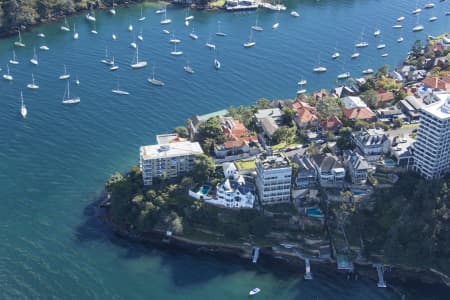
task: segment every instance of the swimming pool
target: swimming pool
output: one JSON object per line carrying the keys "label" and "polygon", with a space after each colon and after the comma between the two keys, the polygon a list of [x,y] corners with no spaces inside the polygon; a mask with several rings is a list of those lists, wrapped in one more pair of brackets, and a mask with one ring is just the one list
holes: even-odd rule
{"label": "swimming pool", "polygon": [[207,195],[211,188],[209,185],[203,185],[199,190],[199,192],[198,193],[203,195]]}
{"label": "swimming pool", "polygon": [[395,167],[396,164],[394,160],[392,159],[384,159],[384,165],[387,167]]}
{"label": "swimming pool", "polygon": [[320,217],[318,218],[324,217],[322,211],[318,208],[307,208],[306,211],[307,215],[311,217]]}
{"label": "swimming pool", "polygon": [[353,195],[358,196],[367,195],[368,193],[367,191],[361,190],[352,190]]}

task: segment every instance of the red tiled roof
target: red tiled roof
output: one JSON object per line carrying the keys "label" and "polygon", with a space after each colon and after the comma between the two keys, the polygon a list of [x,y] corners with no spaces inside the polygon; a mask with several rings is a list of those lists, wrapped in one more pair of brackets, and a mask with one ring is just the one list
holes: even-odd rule
{"label": "red tiled roof", "polygon": [[386,92],[382,93],[379,93],[377,96],[377,102],[380,103],[388,102],[393,100],[394,98],[394,94],[391,92]]}
{"label": "red tiled roof", "polygon": [[300,109],[296,115],[296,116],[300,123],[305,123],[316,122],[318,119],[317,115],[310,110],[306,109]]}
{"label": "red tiled roof", "polygon": [[349,119],[352,120],[369,120],[374,118],[376,116],[375,115],[371,109],[367,107],[361,107],[363,108],[358,108],[348,109],[344,110],[344,116]]}
{"label": "red tiled roof", "polygon": [[435,77],[431,77],[423,79],[422,82],[425,85],[433,89],[444,90],[450,90],[450,77],[446,76],[448,77],[441,78]]}
{"label": "red tiled roof", "polygon": [[326,130],[333,130],[343,125],[339,118],[337,116],[333,115],[334,116],[330,116],[327,120],[323,120],[320,124],[321,127]]}
{"label": "red tiled roof", "polygon": [[256,142],[257,140],[256,136],[250,134],[244,124],[237,120],[233,119],[231,123],[231,128],[227,127],[222,127],[223,132],[227,138],[227,140],[224,144],[225,149],[239,148],[251,142]]}

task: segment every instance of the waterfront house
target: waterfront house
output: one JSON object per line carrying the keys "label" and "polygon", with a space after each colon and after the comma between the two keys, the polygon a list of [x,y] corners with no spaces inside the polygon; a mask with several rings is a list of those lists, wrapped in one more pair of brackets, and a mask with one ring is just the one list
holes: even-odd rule
{"label": "waterfront house", "polygon": [[315,185],[317,181],[317,171],[311,160],[309,155],[305,155],[295,154],[290,160],[298,165],[297,174],[294,174],[295,178],[295,186],[299,189],[304,189],[309,188]]}
{"label": "waterfront house", "polygon": [[311,155],[311,161],[317,171],[318,181],[322,187],[342,187],[344,183],[345,177],[346,172],[343,166],[336,157],[328,153],[327,154]]}
{"label": "waterfront house", "polygon": [[344,151],[343,157],[344,159],[344,165],[346,166],[352,182],[352,184],[364,185],[367,181],[368,175],[370,168],[369,164],[365,158],[359,154],[355,152],[350,150],[351,151]]}
{"label": "waterfront house", "polygon": [[348,110],[356,108],[363,108],[367,107],[367,104],[358,96],[348,96],[341,99],[342,104],[343,103],[345,111],[346,110]]}
{"label": "waterfront house", "polygon": [[282,123],[282,119],[283,113],[279,108],[271,108],[269,109],[262,109],[258,110],[254,117],[257,125],[264,133],[267,137],[271,138],[275,132]]}
{"label": "waterfront house", "polygon": [[379,159],[381,155],[389,153],[389,141],[387,136],[382,129],[366,129],[356,132],[352,133],[352,139],[356,146],[365,158],[369,161],[374,161]]}
{"label": "waterfront house", "polygon": [[217,184],[216,191],[216,197],[210,200],[206,201],[208,203],[218,205],[229,208],[253,208],[255,200],[255,187],[253,184],[246,182],[244,178],[241,176],[236,180],[224,179],[223,181]]}
{"label": "waterfront house", "polygon": [[290,202],[291,188],[292,168],[288,159],[281,153],[275,153],[270,155],[262,154],[258,155],[256,161],[256,185],[260,201],[262,205],[274,204]]}
{"label": "waterfront house", "polygon": [[160,144],[144,146],[140,146],[140,167],[142,174],[144,185],[152,185],[153,181],[153,178],[173,178],[186,173],[192,169],[196,155],[203,154],[203,150],[198,142],[183,141],[174,143]]}
{"label": "waterfront house", "polygon": [[297,99],[292,105],[292,109],[294,113],[294,120],[299,128],[303,128],[307,127],[316,126],[318,121],[317,111],[315,107],[310,106],[308,103],[301,101]]}
{"label": "waterfront house", "polygon": [[366,104],[360,97],[356,96],[349,96],[341,99],[344,106],[343,114],[346,119],[351,120],[356,120],[373,121],[375,118],[375,114]]}
{"label": "waterfront house", "polygon": [[236,120],[231,117],[220,117],[221,128],[226,138],[226,142],[220,145],[216,145],[214,151],[216,157],[221,158],[231,155],[253,152],[253,155],[255,155],[259,152],[259,148],[257,144],[257,140],[256,136],[250,133],[244,125],[238,120]]}
{"label": "waterfront house", "polygon": [[349,96],[353,96],[357,94],[357,93],[354,88],[347,86],[340,86],[332,89],[331,92],[332,95],[338,98],[341,98]]}
{"label": "waterfront house", "polygon": [[189,121],[188,127],[190,134],[190,136],[191,140],[195,139],[196,135],[197,136],[200,124],[206,121],[210,118],[215,117],[220,117],[224,116],[228,114],[228,110],[224,109],[226,110],[222,110],[200,116],[198,115],[193,116]]}

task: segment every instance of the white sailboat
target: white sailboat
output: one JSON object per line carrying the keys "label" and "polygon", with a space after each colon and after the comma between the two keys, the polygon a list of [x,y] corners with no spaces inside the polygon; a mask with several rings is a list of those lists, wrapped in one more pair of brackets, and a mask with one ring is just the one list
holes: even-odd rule
{"label": "white sailboat", "polygon": [[218,26],[218,31],[216,33],[217,36],[221,36],[223,37],[227,35],[226,33],[222,32],[221,27],[221,21],[219,21],[217,22]]}
{"label": "white sailboat", "polygon": [[161,4],[159,8],[160,9],[158,9],[154,12],[157,14],[162,14],[166,12],[166,7],[163,8]]}
{"label": "white sailboat", "polygon": [[143,29],[141,26],[140,32],[137,36],[138,40],[143,41],[144,40],[143,35]]}
{"label": "white sailboat", "polygon": [[98,33],[98,31],[96,29],[96,24],[94,21],[93,28],[90,32],[95,35],[99,34]]}
{"label": "white sailboat", "polygon": [[361,38],[360,42],[356,43],[355,46],[357,48],[361,48],[368,47],[369,44],[368,43],[364,41],[364,28],[361,34]]}
{"label": "white sailboat", "polygon": [[184,66],[184,71],[190,74],[194,74],[195,73],[191,66],[190,65],[188,60],[186,66]]}
{"label": "white sailboat", "polygon": [[136,40],[135,41],[135,36],[133,33],[133,40],[130,44],[130,47],[134,49],[138,48],[137,47]]}
{"label": "white sailboat", "polygon": [[38,86],[35,82],[34,74],[32,74],[32,83],[27,84],[27,88],[32,89],[39,89],[39,84]]}
{"label": "white sailboat", "polygon": [[13,80],[13,76],[11,75],[10,74],[9,64],[5,65],[7,66],[7,74],[5,74],[4,73],[3,78],[8,81],[12,81]]}
{"label": "white sailboat", "polygon": [[335,46],[334,52],[331,57],[333,58],[331,59],[338,59],[340,56],[340,54],[336,47]]}
{"label": "white sailboat", "polygon": [[379,36],[381,34],[381,30],[380,29],[376,29],[373,34],[375,37]]}
{"label": "white sailboat", "polygon": [[91,12],[87,13],[85,17],[86,19],[87,20],[93,22],[95,22],[96,21],[95,14],[92,10],[92,14]]}
{"label": "white sailboat", "polygon": [[317,67],[313,68],[313,71],[317,73],[323,73],[327,71],[327,68],[323,66],[321,66],[320,60],[320,56],[319,54],[318,63]]}
{"label": "white sailboat", "polygon": [[212,38],[210,33],[209,39],[205,45],[210,49],[214,50],[216,49],[216,45],[211,42]]}
{"label": "white sailboat", "polygon": [[404,41],[404,38],[400,36],[397,40],[398,43],[400,43]]}
{"label": "white sailboat", "polygon": [[397,22],[401,22],[405,20],[405,17],[403,16],[401,16],[396,19]]}
{"label": "white sailboat", "polygon": [[143,9],[141,6],[141,14],[138,20],[139,21],[141,22],[145,20],[146,18],[143,14]]}
{"label": "white sailboat", "polygon": [[183,54],[183,52],[178,50],[177,50],[176,46],[177,46],[176,42],[174,45],[174,50],[169,53],[174,56],[179,56]]}
{"label": "white sailboat", "polygon": [[387,46],[386,45],[383,41],[383,38],[382,40],[381,38],[380,43],[375,47],[379,50],[383,49]]}
{"label": "white sailboat", "polygon": [[435,22],[438,18],[439,17],[433,16],[429,18],[429,22]]}
{"label": "white sailboat", "polygon": [[67,19],[68,18],[64,17],[64,24],[59,28],[63,31],[70,32],[70,29],[68,24]]}
{"label": "white sailboat", "polygon": [[351,56],[351,59],[357,59],[360,55],[361,54],[357,51],[357,47],[355,45],[355,49]]}
{"label": "white sailboat", "polygon": [[74,40],[78,40],[79,36],[78,32],[76,30],[75,23],[73,26],[74,35],[73,33],[73,38]]}
{"label": "white sailboat", "polygon": [[217,71],[218,70],[221,68],[221,64],[219,60],[216,58],[214,60],[214,67]]}
{"label": "white sailboat", "polygon": [[130,23],[128,27],[128,31],[130,32],[133,31],[133,25]]}
{"label": "white sailboat", "polygon": [[165,34],[169,35],[170,33],[170,31],[166,29],[164,29],[161,31]]}
{"label": "white sailboat", "polygon": [[146,67],[147,65],[147,61],[139,61],[139,56],[138,58],[139,53],[138,49],[140,48],[138,46],[136,49],[136,58],[135,62],[131,64],[131,66],[133,69],[137,69]]}
{"label": "white sailboat", "polygon": [[108,65],[113,65],[114,63],[114,61],[109,58],[108,52],[108,48],[106,46],[105,48],[105,58],[100,61],[102,63]]}
{"label": "white sailboat", "polygon": [[194,40],[197,40],[198,39],[198,35],[196,34],[195,34],[194,30],[194,26],[192,26],[192,29],[190,34],[189,35],[190,38]]}
{"label": "white sailboat", "polygon": [[20,63],[19,62],[17,59],[14,49],[13,50],[13,58],[9,60],[9,63],[12,64],[16,65]]}
{"label": "white sailboat", "polygon": [[257,13],[256,18],[255,25],[254,25],[250,28],[255,31],[263,31],[263,27],[258,24],[258,15]]}
{"label": "white sailboat", "polygon": [[181,40],[176,38],[174,33],[173,31],[172,36],[169,41],[170,43],[177,44],[181,42]]}
{"label": "white sailboat", "polygon": [[190,15],[190,7],[188,7],[186,13],[185,21],[190,21],[194,19],[194,16],[192,15]]}
{"label": "white sailboat", "polygon": [[113,56],[111,63],[110,71],[115,71],[119,69],[119,66],[115,64],[115,59]]}
{"label": "white sailboat", "polygon": [[297,84],[297,85],[301,87],[299,88],[301,89],[297,90],[297,95],[300,95],[306,93],[307,90],[302,87],[307,84],[307,80],[306,80],[302,78]]}
{"label": "white sailboat", "polygon": [[369,75],[373,73],[375,71],[371,68],[369,68],[364,70],[361,72],[365,75]]}
{"label": "white sailboat", "polygon": [[34,47],[34,54],[32,58],[30,59],[30,63],[34,65],[38,65],[38,60],[36,52],[36,50]]}
{"label": "white sailboat", "polygon": [[153,68],[152,77],[148,77],[147,81],[153,85],[158,86],[162,86],[160,87],[164,86],[164,82],[162,82],[162,81],[155,78],[155,68],[153,65]]}
{"label": "white sailboat", "polygon": [[416,3],[416,9],[412,11],[412,14],[415,15],[420,14],[422,10],[418,7],[418,1],[420,0],[417,0]]}
{"label": "white sailboat", "polygon": [[116,88],[111,90],[112,92],[112,93],[120,95],[129,95],[130,93],[124,90],[120,89],[119,84],[119,79],[117,79],[117,86]]}
{"label": "white sailboat", "polygon": [[71,77],[69,73],[67,73],[66,65],[64,63],[64,73],[61,75],[59,77],[60,80],[66,80],[70,78]]}
{"label": "white sailboat", "polygon": [[44,44],[42,44],[39,48],[40,50],[45,51],[49,51],[50,50],[48,46]]}
{"label": "white sailboat", "polygon": [[350,72],[346,72],[339,74],[337,77],[337,79],[341,80],[343,79],[347,79],[351,76]]}
{"label": "white sailboat", "polygon": [[81,100],[80,97],[70,97],[70,81],[67,81],[67,87],[63,97],[62,103],[65,104],[76,104],[80,103]]}
{"label": "white sailboat", "polygon": [[113,32],[112,37],[112,38],[114,41],[117,40],[117,37]]}
{"label": "white sailboat", "polygon": [[300,15],[297,11],[293,10],[292,10],[290,14],[291,16],[295,17],[299,17]]}
{"label": "white sailboat", "polygon": [[255,295],[261,292],[261,289],[259,288],[255,288],[253,289],[249,292],[250,297],[251,296]]}
{"label": "white sailboat", "polygon": [[111,15],[115,15],[116,13],[115,4],[113,0],[112,7],[109,11],[109,12]]}
{"label": "white sailboat", "polygon": [[413,27],[412,31],[415,32],[419,32],[424,30],[424,26],[420,24],[419,23],[419,16],[418,16],[416,21],[416,25]]}
{"label": "white sailboat", "polygon": [[391,27],[394,29],[399,29],[403,28],[403,25],[399,24],[396,24]]}
{"label": "white sailboat", "polygon": [[23,94],[21,90],[21,111],[20,111],[23,118],[26,118],[27,116],[27,109],[24,103],[23,98]]}
{"label": "white sailboat", "polygon": [[249,41],[248,41],[243,44],[244,48],[250,48],[256,45],[256,43],[257,42],[253,41],[253,32],[254,31],[250,30],[250,34]]}
{"label": "white sailboat", "polygon": [[431,2],[427,3],[424,7],[426,9],[430,9],[435,7],[435,4]]}
{"label": "white sailboat", "polygon": [[23,43],[20,30],[18,30],[18,34],[19,38],[17,42],[16,40],[14,43],[15,46],[20,47],[25,47],[25,44]]}
{"label": "white sailboat", "polygon": [[78,87],[80,84],[80,80],[78,79],[78,75],[76,75],[76,79],[75,82]]}
{"label": "white sailboat", "polygon": [[43,33],[38,33],[37,36],[41,38],[45,38],[45,34]]}
{"label": "white sailboat", "polygon": [[171,23],[172,22],[171,19],[167,18],[167,13],[165,8],[164,11],[164,15],[160,22],[161,25],[166,25]]}
{"label": "white sailboat", "polygon": [[384,54],[380,54],[382,55],[380,56],[384,58],[388,56],[388,53],[383,53]]}

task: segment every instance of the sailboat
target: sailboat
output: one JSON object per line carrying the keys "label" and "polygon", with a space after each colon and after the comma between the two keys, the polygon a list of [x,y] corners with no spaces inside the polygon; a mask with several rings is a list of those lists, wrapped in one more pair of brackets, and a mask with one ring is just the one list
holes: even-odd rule
{"label": "sailboat", "polygon": [[404,41],[404,38],[400,36],[397,40],[398,43],[400,43]]}
{"label": "sailboat", "polygon": [[335,47],[334,51],[335,50],[331,57],[333,58],[331,59],[338,59],[340,56],[340,54],[336,47]]}
{"label": "sailboat", "polygon": [[360,55],[360,53],[356,51],[352,53],[351,58],[352,59],[357,59]]}
{"label": "sailboat", "polygon": [[221,31],[221,21],[216,22],[218,23],[218,31],[216,33],[217,36],[221,36],[223,37],[227,35],[227,34]]}
{"label": "sailboat", "polygon": [[250,30],[250,34],[249,41],[244,43],[244,45],[243,43],[244,48],[250,48],[256,45],[256,42],[253,41],[253,32],[254,31]]}
{"label": "sailboat", "polygon": [[166,12],[166,7],[163,8],[160,4],[159,10],[158,8],[155,12],[157,14],[162,14]]}
{"label": "sailboat", "polygon": [[43,44],[39,47],[40,50],[45,51],[49,51],[49,47],[47,45]]}
{"label": "sailboat", "polygon": [[78,87],[80,84],[80,80],[78,79],[78,75],[76,75],[76,79],[75,82]]}
{"label": "sailboat", "polygon": [[27,109],[24,103],[23,98],[23,94],[21,90],[21,111],[20,111],[23,118],[26,118],[27,114]]}
{"label": "sailboat", "polygon": [[274,30],[278,29],[279,25],[278,18],[278,14],[276,14],[275,21],[275,22],[272,27],[273,31]]}
{"label": "sailboat", "polygon": [[172,22],[171,19],[167,18],[167,13],[165,8],[164,11],[164,15],[160,22],[161,25],[166,25],[171,23]]}
{"label": "sailboat", "polygon": [[147,62],[145,61],[139,61],[138,52],[139,47],[137,47],[136,50],[136,61],[130,65],[134,69],[144,68],[143,67],[147,66]]}
{"label": "sailboat", "polygon": [[192,15],[190,15],[190,9],[188,6],[186,13],[185,21],[189,21],[194,19],[194,16]]}
{"label": "sailboat", "polygon": [[115,71],[119,69],[119,66],[115,64],[115,60],[113,56],[111,63],[110,71]]}
{"label": "sailboat", "polygon": [[166,29],[164,29],[161,31],[165,34],[169,35],[170,33],[170,31]]}
{"label": "sailboat", "polygon": [[350,77],[350,72],[346,72],[339,74],[337,77],[337,79],[346,79]]}
{"label": "sailboat", "polygon": [[418,7],[418,0],[416,2],[416,9],[412,11],[412,14],[415,15],[420,14],[422,10]]}
{"label": "sailboat", "polygon": [[76,30],[75,23],[73,26],[74,35],[73,33],[73,38],[74,40],[78,40],[79,36],[78,32]]}
{"label": "sailboat", "polygon": [[109,11],[111,15],[115,15],[116,13],[115,4],[113,0],[112,7]]}
{"label": "sailboat", "polygon": [[198,39],[198,35],[194,33],[194,26],[192,26],[192,30],[190,34],[189,33],[190,38],[196,40]]}
{"label": "sailboat", "polygon": [[9,63],[12,64],[16,65],[20,63],[19,62],[16,57],[16,55],[14,49],[13,50],[13,58],[9,60]]}
{"label": "sailboat", "polygon": [[141,26],[140,32],[137,36],[138,40],[143,41],[143,29]]}
{"label": "sailboat", "polygon": [[81,102],[80,97],[70,97],[70,81],[67,81],[67,87],[63,97],[62,103],[65,104],[77,104]]}
{"label": "sailboat", "polygon": [[36,50],[34,47],[34,54],[32,58],[30,59],[30,63],[32,63],[34,65],[38,65],[38,60],[36,52]]}
{"label": "sailboat", "polygon": [[375,71],[371,68],[369,68],[364,70],[361,72],[365,75],[369,75],[373,73]]}
{"label": "sailboat", "polygon": [[437,20],[439,18],[435,16],[433,16],[429,18],[429,22],[433,22]]}
{"label": "sailboat", "polygon": [[133,33],[133,40],[130,44],[130,47],[134,49],[138,48],[137,47],[136,40],[135,41],[135,36]]}
{"label": "sailboat", "polygon": [[181,40],[176,38],[174,33],[172,33],[172,36],[170,40],[169,41],[170,43],[177,44],[181,42]]}
{"label": "sailboat", "polygon": [[174,56],[179,56],[183,54],[183,52],[176,49],[177,44],[175,42],[174,46],[174,50],[169,53]]}
{"label": "sailboat", "polygon": [[191,66],[190,65],[188,60],[186,66],[184,66],[184,71],[190,74],[194,74],[195,73]]}
{"label": "sailboat", "polygon": [[297,11],[293,10],[292,10],[290,14],[291,16],[295,17],[299,17],[300,15]]}
{"label": "sailboat", "polygon": [[96,24],[94,21],[93,28],[91,31],[91,33],[97,35],[98,33],[98,31],[96,29]]}
{"label": "sailboat", "polygon": [[361,34],[361,41],[355,44],[356,49],[357,48],[361,48],[369,46],[368,45],[368,43],[364,41],[364,28]]}
{"label": "sailboat", "polygon": [[262,28],[259,24],[258,26],[258,15],[257,13],[256,18],[255,25],[254,25],[250,28],[255,31],[263,31],[263,26]]}
{"label": "sailboat", "polygon": [[64,25],[63,25],[59,28],[63,31],[69,32],[70,30],[67,20],[66,16],[65,18],[64,16]]}
{"label": "sailboat", "polygon": [[105,58],[101,60],[101,63],[108,65],[113,65],[114,63],[115,62],[111,60],[108,55],[108,49],[109,48],[105,47]]}
{"label": "sailboat", "polygon": [[405,19],[405,17],[403,16],[401,16],[397,18],[396,21],[399,22],[403,22]]}
{"label": "sailboat", "polygon": [[130,93],[124,90],[121,90],[119,87],[119,79],[117,79],[117,85],[116,89],[112,89],[112,91],[111,89],[112,93],[120,95],[129,95]]}
{"label": "sailboat", "polygon": [[112,39],[115,40],[117,39],[117,37],[113,32],[112,37]]}
{"label": "sailboat", "polygon": [[5,65],[7,66],[7,74],[5,74],[4,73],[3,78],[8,81],[12,81],[13,80],[13,76],[11,75],[10,74],[9,64]]}
{"label": "sailboat", "polygon": [[43,33],[38,33],[37,36],[41,38],[45,38],[45,34]]}
{"label": "sailboat", "polygon": [[[427,3],[424,7],[426,9],[430,9],[435,7],[435,4],[431,2]],[[441,1],[442,3],[442,0]]]}
{"label": "sailboat", "polygon": [[146,18],[143,14],[143,9],[141,6],[141,15],[139,19],[137,20],[141,22],[145,20]]}
{"label": "sailboat", "polygon": [[297,84],[301,87],[299,88],[301,89],[297,90],[297,94],[300,95],[306,93],[306,89],[303,88],[303,86],[307,84],[307,80],[306,80],[302,78]]}
{"label": "sailboat", "polygon": [[65,80],[70,78],[70,74],[67,73],[66,65],[64,63],[64,73],[61,75],[59,77],[60,80]]}
{"label": "sailboat", "polygon": [[32,89],[39,89],[39,84],[38,86],[35,82],[34,74],[32,74],[32,83],[27,84],[27,88]]}
{"label": "sailboat", "polygon": [[217,52],[215,51],[214,67],[217,71],[218,70],[221,68],[221,64],[219,60],[217,58]]}
{"label": "sailboat", "polygon": [[396,24],[391,27],[394,29],[399,29],[403,28],[403,25],[399,24]]}
{"label": "sailboat", "polygon": [[90,13],[92,12],[88,12],[85,17],[86,19],[87,20],[93,22],[95,22],[96,21],[95,14],[94,12]]}
{"label": "sailboat", "polygon": [[381,39],[380,44],[378,44],[376,48],[379,49],[377,50],[383,49],[387,46],[386,45],[383,41],[383,39]]}
{"label": "sailboat", "polygon": [[18,30],[19,40],[14,42],[14,45],[18,47],[25,47],[25,44],[23,43],[20,30]]}
{"label": "sailboat", "polygon": [[323,66],[321,66],[320,61],[320,56],[319,54],[318,62],[318,66],[314,68],[313,69],[314,72],[318,73],[322,73],[327,71],[327,68]]}
{"label": "sailboat", "polygon": [[128,27],[128,31],[130,32],[133,31],[133,25],[130,23]]}
{"label": "sailboat", "polygon": [[155,68],[153,65],[153,72],[152,72],[153,74],[151,78],[150,77],[147,79],[149,83],[151,83],[153,85],[158,86],[162,86],[160,87],[164,86],[164,82],[163,82],[159,80],[155,79]]}
{"label": "sailboat", "polygon": [[379,36],[381,34],[381,30],[380,29],[376,29],[373,34],[375,37]]}
{"label": "sailboat", "polygon": [[211,42],[212,36],[211,38],[211,34],[210,33],[209,39],[205,45],[210,49],[216,49],[216,45]]}
{"label": "sailboat", "polygon": [[424,26],[419,24],[419,16],[417,17],[416,26],[413,27],[412,31],[415,32],[423,31],[424,30]]}

